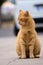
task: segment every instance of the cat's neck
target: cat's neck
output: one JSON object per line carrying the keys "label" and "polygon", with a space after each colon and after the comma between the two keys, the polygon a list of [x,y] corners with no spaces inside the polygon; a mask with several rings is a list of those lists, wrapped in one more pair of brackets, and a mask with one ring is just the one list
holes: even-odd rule
{"label": "cat's neck", "polygon": [[25,33],[28,33],[26,32],[31,31],[35,29],[30,28],[27,26],[28,27],[22,26],[21,26],[20,30]]}
{"label": "cat's neck", "polygon": [[26,30],[32,29],[34,27],[30,26],[22,26],[19,28]]}

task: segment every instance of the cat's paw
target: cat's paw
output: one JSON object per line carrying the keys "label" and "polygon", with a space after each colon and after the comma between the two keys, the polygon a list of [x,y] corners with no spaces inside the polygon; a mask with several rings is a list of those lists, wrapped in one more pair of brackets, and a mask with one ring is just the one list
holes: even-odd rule
{"label": "cat's paw", "polygon": [[34,58],[34,55],[31,55],[28,57],[33,58]]}
{"label": "cat's paw", "polygon": [[25,59],[26,57],[24,54],[22,57],[21,55],[21,59]]}
{"label": "cat's paw", "polygon": [[21,56],[19,56],[19,59],[21,59]]}
{"label": "cat's paw", "polygon": [[38,55],[36,55],[35,58],[40,58],[40,56]]}

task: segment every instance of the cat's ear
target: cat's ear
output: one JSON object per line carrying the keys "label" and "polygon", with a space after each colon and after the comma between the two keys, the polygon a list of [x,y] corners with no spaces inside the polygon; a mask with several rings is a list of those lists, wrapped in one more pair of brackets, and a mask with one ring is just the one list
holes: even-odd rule
{"label": "cat's ear", "polygon": [[25,16],[28,16],[29,14],[29,12],[27,10],[25,13]]}
{"label": "cat's ear", "polygon": [[19,10],[19,12],[22,12],[22,10]]}

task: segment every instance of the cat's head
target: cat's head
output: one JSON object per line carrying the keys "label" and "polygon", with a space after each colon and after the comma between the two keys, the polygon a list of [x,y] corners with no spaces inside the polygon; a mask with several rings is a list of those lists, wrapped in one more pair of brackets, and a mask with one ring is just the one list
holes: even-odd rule
{"label": "cat's head", "polygon": [[20,10],[19,13],[18,18],[18,22],[19,24],[24,26],[24,25],[28,24],[28,22],[29,12],[27,11],[23,12],[25,11]]}

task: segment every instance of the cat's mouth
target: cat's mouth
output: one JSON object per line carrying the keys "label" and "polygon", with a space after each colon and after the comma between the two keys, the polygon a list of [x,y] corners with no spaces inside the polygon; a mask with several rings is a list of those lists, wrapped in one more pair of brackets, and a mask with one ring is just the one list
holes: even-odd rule
{"label": "cat's mouth", "polygon": [[20,25],[25,25],[25,22],[19,22]]}

